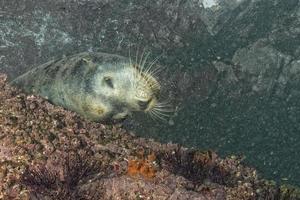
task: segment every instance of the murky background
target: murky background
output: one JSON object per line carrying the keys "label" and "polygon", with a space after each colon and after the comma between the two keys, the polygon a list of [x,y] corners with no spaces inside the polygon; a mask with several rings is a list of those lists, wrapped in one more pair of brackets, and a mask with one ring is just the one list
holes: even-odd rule
{"label": "murky background", "polygon": [[0,71],[8,74],[11,79],[33,67],[54,58],[84,51],[100,51],[128,56],[129,51],[150,51],[152,59],[161,56],[158,63],[166,68],[160,75],[164,89],[163,96],[169,99],[176,110],[167,123],[156,122],[145,116],[137,116],[126,121],[125,125],[139,135],[167,142],[174,142],[203,149],[213,149],[223,155],[236,154],[245,155],[245,162],[256,167],[265,177],[300,186],[300,162],[299,157],[300,143],[300,0],[275,0],[271,1],[259,0],[228,0],[224,1],[176,0],[149,1],[131,0],[122,1],[114,0],[96,0],[92,1],[80,0],[65,1],[37,0],[0,0]]}

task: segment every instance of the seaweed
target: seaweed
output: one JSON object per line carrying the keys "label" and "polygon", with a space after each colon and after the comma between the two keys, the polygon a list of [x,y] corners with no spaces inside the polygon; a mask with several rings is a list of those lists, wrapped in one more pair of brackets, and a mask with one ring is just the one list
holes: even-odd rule
{"label": "seaweed", "polygon": [[[62,199],[66,200],[81,199],[81,194],[79,192],[78,188],[80,184],[84,184],[89,181],[89,177],[97,174],[101,174],[102,170],[102,164],[93,158],[90,152],[81,152],[79,153],[74,151],[69,153],[63,160],[61,164],[58,168],[49,166],[41,165],[37,165],[29,166],[24,173],[21,180],[21,184],[25,186],[30,192],[31,190],[31,195],[39,199],[46,199],[46,197],[53,199]],[[89,194],[94,194],[98,193],[98,191],[90,191]],[[92,190],[94,188],[89,188]]]}

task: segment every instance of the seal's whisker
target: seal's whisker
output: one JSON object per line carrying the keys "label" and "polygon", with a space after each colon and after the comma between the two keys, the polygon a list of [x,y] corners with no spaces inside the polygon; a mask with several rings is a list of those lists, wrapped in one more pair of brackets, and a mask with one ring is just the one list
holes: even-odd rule
{"label": "seal's whisker", "polygon": [[166,123],[167,119],[166,119],[160,115],[160,114],[153,110],[150,111],[151,115],[150,116],[152,115],[156,120],[161,121],[165,121]]}
{"label": "seal's whisker", "polygon": [[140,81],[139,73],[137,68],[135,67],[133,70],[132,74],[133,76],[133,83],[134,81],[133,88],[135,88],[136,89],[138,84]]}
{"label": "seal's whisker", "polygon": [[144,73],[145,68],[149,55],[150,57],[150,52],[147,52],[145,55],[145,50],[144,50],[142,55],[140,59],[139,70],[140,68],[139,72],[139,76],[140,80],[142,79],[147,80],[145,81],[149,83],[149,75],[146,73]]}
{"label": "seal's whisker", "polygon": [[136,89],[138,86],[138,84],[145,78],[142,76],[142,72],[148,56],[149,56],[148,53],[145,57],[145,50],[144,48],[141,54],[139,54],[139,50],[137,51],[136,56],[135,66],[134,67],[136,68],[135,77],[136,82],[135,87]]}
{"label": "seal's whisker", "polygon": [[[135,85],[133,81],[135,77],[134,73],[136,73],[134,71],[136,70],[132,70],[132,73],[130,73],[129,78],[130,83],[133,88],[135,88]],[[133,67],[133,65],[132,61],[130,47],[129,50],[129,63],[130,67]],[[124,71],[125,69],[125,64],[124,66]]]}
{"label": "seal's whisker", "polygon": [[151,112],[149,112],[151,118],[155,121],[160,122],[161,121],[156,115]]}
{"label": "seal's whisker", "polygon": [[143,60],[145,53],[145,49],[143,49],[141,56],[140,56],[138,65],[141,69],[142,67]]}
{"label": "seal's whisker", "polygon": [[173,112],[174,114],[174,109],[164,109],[154,108],[156,109],[152,109],[161,113],[164,113],[166,115],[170,115],[168,116],[172,115]]}
{"label": "seal's whisker", "polygon": [[159,115],[161,117],[166,119],[166,120],[172,116],[175,111],[171,106],[169,101],[165,101],[163,102],[159,102],[150,110],[153,112],[157,115]]}
{"label": "seal's whisker", "polygon": [[151,109],[164,113],[170,113],[174,112],[174,110],[170,104],[169,102],[159,102]]}
{"label": "seal's whisker", "polygon": [[171,115],[160,112],[156,110],[154,110],[152,111],[156,113],[163,118],[169,118]]}
{"label": "seal's whisker", "polygon": [[161,121],[167,122],[169,117],[171,116],[167,115],[164,115],[161,113],[155,110],[152,110],[153,115],[155,116]]}
{"label": "seal's whisker", "polygon": [[154,111],[156,111],[165,116],[169,116],[172,114],[169,114],[173,112],[172,111],[167,109],[163,109],[153,108]]}
{"label": "seal's whisker", "polygon": [[168,115],[169,115],[174,112],[174,109],[170,108],[153,108],[153,110],[160,111],[158,112],[164,113]]}
{"label": "seal's whisker", "polygon": [[134,88],[136,87],[135,84],[134,79],[135,81],[135,72],[134,71],[136,70],[132,70],[132,73],[130,73],[130,77],[129,78],[131,86]]}
{"label": "seal's whisker", "polygon": [[154,70],[149,71],[149,75],[152,76],[156,77],[156,75],[160,73],[162,70],[162,68],[157,67],[153,69]]}
{"label": "seal's whisker", "polygon": [[149,74],[149,73],[154,65],[155,65],[162,56],[162,54],[158,56],[154,59],[153,60],[147,67],[144,72],[144,73]]}
{"label": "seal's whisker", "polygon": [[150,53],[148,52],[143,60],[142,64],[141,65],[141,70],[142,72],[145,67],[145,65],[149,56],[150,56]]}
{"label": "seal's whisker", "polygon": [[150,64],[144,69],[143,73],[147,74],[151,74],[150,73],[152,70],[152,66],[153,68],[154,64]]}
{"label": "seal's whisker", "polygon": [[133,66],[131,55],[131,51],[129,47],[129,58],[130,66],[133,67]]}
{"label": "seal's whisker", "polygon": [[132,60],[131,57],[131,45],[129,45],[129,57],[128,55],[130,63],[131,64],[132,63],[131,60]]}
{"label": "seal's whisker", "polygon": [[[135,59],[134,63],[132,63],[132,67],[134,68],[132,75],[133,73],[134,80],[138,79],[137,78],[137,71],[136,73],[137,69],[136,71],[137,66],[137,62],[139,53],[139,47],[136,52]],[[133,88],[136,88],[136,83],[134,83]]]}
{"label": "seal's whisker", "polygon": [[160,88],[160,84],[157,82],[152,82],[154,81],[150,79],[152,78],[146,78],[146,82],[150,84],[152,88],[156,89],[154,88]]}
{"label": "seal's whisker", "polygon": [[137,89],[136,88],[138,87],[138,83],[139,83],[141,79],[139,70],[140,70],[139,66],[138,65],[139,61],[140,63],[139,58],[140,55],[139,50],[139,46],[135,56],[135,62],[130,65],[134,68],[132,75],[133,76],[133,80],[136,80],[134,81],[133,82],[133,88]]}
{"label": "seal's whisker", "polygon": [[158,102],[156,105],[157,106],[171,107],[171,103],[170,99],[166,98],[168,99],[166,99],[163,101]]}
{"label": "seal's whisker", "polygon": [[136,53],[135,61],[135,65],[139,64],[138,63],[139,50],[139,46]]}
{"label": "seal's whisker", "polygon": [[172,107],[170,105],[170,101],[165,101],[157,103],[155,107]]}

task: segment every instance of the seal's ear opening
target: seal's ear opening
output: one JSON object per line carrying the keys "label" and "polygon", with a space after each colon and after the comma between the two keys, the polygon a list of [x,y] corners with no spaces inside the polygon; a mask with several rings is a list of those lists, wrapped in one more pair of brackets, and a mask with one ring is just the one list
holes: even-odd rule
{"label": "seal's ear opening", "polygon": [[106,75],[103,79],[104,83],[109,87],[113,89],[114,89],[114,87],[113,82],[111,77],[107,76]]}

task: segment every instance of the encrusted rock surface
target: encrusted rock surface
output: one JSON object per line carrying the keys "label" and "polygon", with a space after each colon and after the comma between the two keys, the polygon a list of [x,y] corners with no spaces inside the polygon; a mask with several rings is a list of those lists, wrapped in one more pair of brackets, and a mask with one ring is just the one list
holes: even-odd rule
{"label": "encrusted rock surface", "polygon": [[241,164],[241,158],[236,157],[220,158],[213,152],[203,152],[196,150],[184,148],[175,144],[163,144],[150,140],[137,137],[127,132],[118,125],[106,125],[99,123],[87,122],[75,114],[53,105],[38,97],[25,95],[7,85],[6,76],[2,74],[0,78],[0,199],[75,199],[166,199],[196,199],[200,200],[209,199],[215,200],[230,199],[234,200],[251,199],[296,199],[300,197],[296,189],[277,186],[258,177],[256,170]]}

